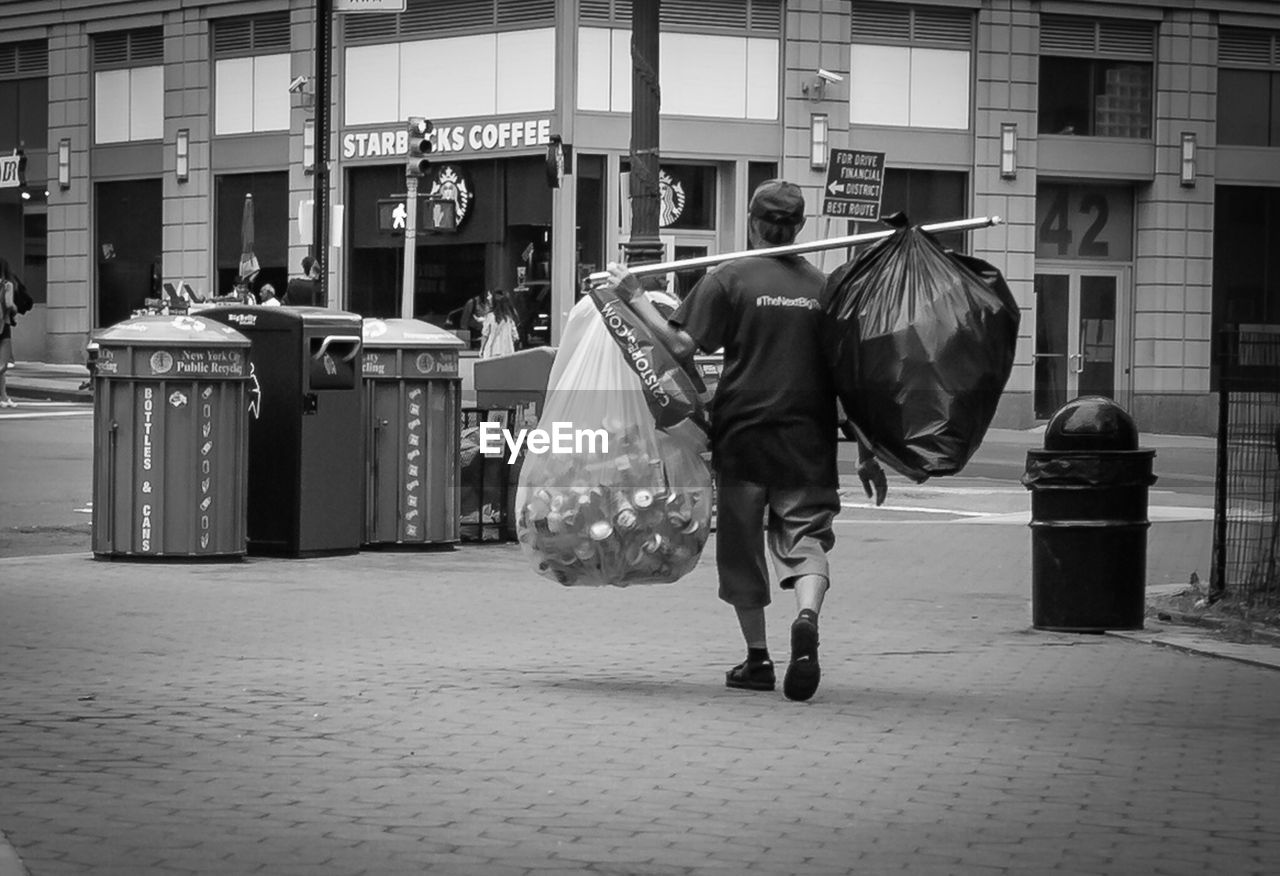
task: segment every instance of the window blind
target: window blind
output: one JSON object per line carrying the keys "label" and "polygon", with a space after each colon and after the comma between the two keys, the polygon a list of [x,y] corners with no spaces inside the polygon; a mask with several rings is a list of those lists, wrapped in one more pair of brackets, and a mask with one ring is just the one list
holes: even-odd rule
{"label": "window blind", "polygon": [[906,45],[929,45],[968,49],[972,45],[973,23],[972,11],[965,9],[953,9],[935,6],[910,6],[867,1],[853,3],[851,19],[851,39],[855,42]]}
{"label": "window blind", "polygon": [[109,32],[97,35],[93,38],[91,55],[94,66],[98,68],[140,66],[163,63],[163,33],[160,27],[134,30]]}
{"label": "window blind", "polygon": [[1280,67],[1280,34],[1272,31],[1224,27],[1219,29],[1218,60],[1220,65],[1251,67]]}
{"label": "window blind", "polygon": [[213,25],[213,44],[215,57],[271,53],[290,50],[290,21],[288,12],[276,14],[218,20]]}
{"label": "window blind", "polygon": [[47,44],[43,39],[23,42],[0,45],[0,77],[13,78],[24,78],[48,75],[48,59]]}
{"label": "window blind", "polygon": [[1098,20],[1067,16],[1045,15],[1041,17],[1040,34],[1040,54],[1094,57],[1099,55],[1140,60],[1154,60],[1155,30],[1151,23],[1119,20]]}

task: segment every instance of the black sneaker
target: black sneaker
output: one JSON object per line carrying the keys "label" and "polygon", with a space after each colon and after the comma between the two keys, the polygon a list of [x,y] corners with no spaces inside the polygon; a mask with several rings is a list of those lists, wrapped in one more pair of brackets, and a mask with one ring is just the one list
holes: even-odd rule
{"label": "black sneaker", "polygon": [[776,687],[776,678],[773,662],[769,660],[755,663],[745,661],[726,672],[726,687],[734,689],[742,689],[756,691],[773,691]]}
{"label": "black sneaker", "polygon": [[816,621],[802,615],[793,622],[791,629],[791,659],[784,678],[783,690],[786,697],[791,700],[802,701],[810,699],[818,688],[821,674],[818,659],[818,633]]}

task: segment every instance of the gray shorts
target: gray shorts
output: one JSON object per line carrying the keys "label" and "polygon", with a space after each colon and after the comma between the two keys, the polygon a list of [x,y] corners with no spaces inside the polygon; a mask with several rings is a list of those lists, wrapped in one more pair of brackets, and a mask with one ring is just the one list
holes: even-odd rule
{"label": "gray shorts", "polygon": [[719,578],[719,598],[737,608],[765,607],[772,600],[765,554],[764,517],[768,510],[767,543],[781,588],[791,589],[797,576],[819,575],[829,580],[829,566],[826,555],[835,542],[831,523],[840,509],[839,493],[834,487],[777,488],[717,475],[716,561]]}

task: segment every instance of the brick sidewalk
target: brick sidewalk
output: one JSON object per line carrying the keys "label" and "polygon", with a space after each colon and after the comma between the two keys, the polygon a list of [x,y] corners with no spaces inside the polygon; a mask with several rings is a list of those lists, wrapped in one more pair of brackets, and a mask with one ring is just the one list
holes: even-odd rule
{"label": "brick sidewalk", "polygon": [[[1109,637],[1029,630],[1029,538],[1025,526],[922,525],[843,528],[833,557],[837,582],[822,619],[824,685],[810,704],[723,689],[723,670],[741,657],[734,614],[716,600],[710,558],[678,585],[617,590],[568,590],[533,576],[515,546],[469,547],[448,553],[366,553],[324,560],[255,560],[229,565],[102,563],[79,555],[0,561],[0,826],[33,875],[83,874],[712,873],[1270,873],[1280,859],[1274,726],[1280,718],[1280,672]],[[769,611],[775,656],[783,659],[792,603],[783,595]],[[1153,576],[1174,555],[1163,546],[1185,540],[1172,526],[1152,529]]]}

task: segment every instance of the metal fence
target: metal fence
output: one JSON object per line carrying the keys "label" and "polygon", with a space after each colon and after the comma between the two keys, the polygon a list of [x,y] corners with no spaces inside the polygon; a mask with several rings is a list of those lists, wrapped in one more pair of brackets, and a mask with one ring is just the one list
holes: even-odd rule
{"label": "metal fence", "polygon": [[1219,422],[1215,504],[1212,597],[1230,596],[1252,606],[1280,606],[1280,324],[1232,328],[1221,335]]}

